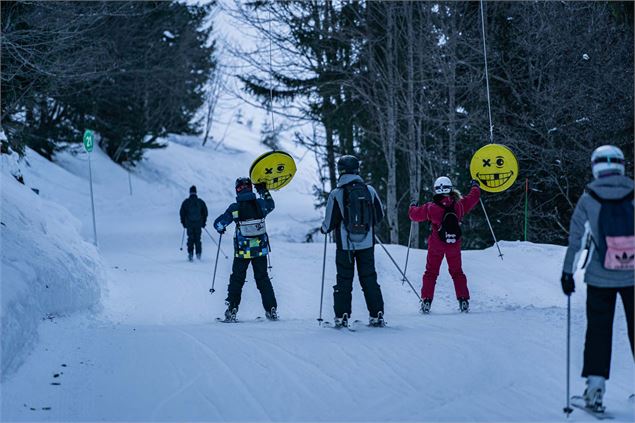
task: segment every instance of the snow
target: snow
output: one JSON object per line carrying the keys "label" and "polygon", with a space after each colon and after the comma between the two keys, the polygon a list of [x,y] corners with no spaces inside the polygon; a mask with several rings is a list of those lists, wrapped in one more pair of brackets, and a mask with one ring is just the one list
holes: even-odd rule
{"label": "snow", "polygon": [[94,311],[98,309],[101,288],[105,282],[104,265],[94,246],[83,240],[78,231],[80,222],[59,204],[40,198],[33,190],[17,181],[12,175],[12,171],[18,168],[17,154],[2,155],[2,209],[1,227],[2,251],[1,255],[2,287],[1,306],[2,332],[2,376],[10,375],[22,364],[27,353],[37,341],[37,329],[41,319],[60,317],[83,311]]}
{"label": "snow", "polygon": [[[566,304],[558,283],[564,251],[562,247],[521,242],[501,242],[505,261],[498,259],[496,248],[465,252],[463,261],[472,295],[472,312],[459,315],[451,281],[444,264],[430,316],[419,315],[417,300],[380,247],[376,252],[377,269],[386,305],[387,329],[373,329],[360,324],[356,334],[317,326],[319,309],[323,243],[300,243],[319,222],[321,213],[313,208],[310,186],[316,181],[312,161],[298,161],[299,173],[289,186],[273,194],[277,207],[267,222],[272,240],[271,273],[282,320],[274,323],[254,321],[264,313],[250,271],[239,313],[240,325],[215,323],[224,310],[224,296],[232,261],[220,257],[214,295],[209,295],[216,247],[204,233],[203,261],[188,263],[179,248],[181,234],[177,211],[191,184],[196,184],[214,219],[233,198],[233,179],[246,173],[252,160],[264,151],[254,130],[237,124],[222,145],[201,147],[197,137],[170,136],[165,149],[152,151],[132,172],[133,196],[128,192],[128,173],[96,148],[92,156],[99,248],[93,247],[86,156],[79,147],[60,154],[52,164],[30,150],[20,168],[28,186],[17,183],[3,168],[2,185],[2,292],[3,354],[2,421],[464,421],[554,421],[563,419],[565,368]],[[619,305],[615,321],[612,372],[605,402],[618,421],[634,421],[635,413],[627,398],[635,389],[623,310]],[[572,299],[572,393],[581,393],[584,387],[580,376],[585,323],[584,312],[585,291],[581,283]],[[323,317],[332,319],[332,287],[335,283],[334,244],[328,244]],[[411,250],[407,275],[418,290],[427,252]],[[353,317],[364,321],[368,316],[357,282],[353,294]],[[405,262],[406,248],[388,245],[388,250],[400,264]],[[592,417],[575,411],[571,421],[592,421]],[[223,250],[232,252],[230,239],[223,239]],[[40,188],[40,197],[29,188]]]}

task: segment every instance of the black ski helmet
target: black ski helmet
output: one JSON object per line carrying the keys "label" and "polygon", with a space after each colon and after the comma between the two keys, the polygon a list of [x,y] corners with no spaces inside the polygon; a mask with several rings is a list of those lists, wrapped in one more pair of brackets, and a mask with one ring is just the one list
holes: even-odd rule
{"label": "black ski helmet", "polygon": [[355,174],[355,175],[359,174],[359,166],[360,168],[359,160],[355,156],[349,155],[345,155],[340,157],[337,163],[337,167],[339,175],[350,174]]}
{"label": "black ski helmet", "polygon": [[235,183],[235,187],[236,193],[239,193],[245,190],[251,191],[253,190],[252,183],[250,179],[246,177],[241,177],[237,179]]}
{"label": "black ski helmet", "polygon": [[191,194],[195,194],[197,193],[197,189],[195,185],[192,185],[189,190],[190,195]]}

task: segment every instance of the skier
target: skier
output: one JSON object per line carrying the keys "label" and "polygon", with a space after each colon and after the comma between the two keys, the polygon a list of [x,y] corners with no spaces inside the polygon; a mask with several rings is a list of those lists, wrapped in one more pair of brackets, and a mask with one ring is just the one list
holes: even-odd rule
{"label": "skier", "polygon": [[591,161],[594,180],[588,184],[577,204],[570,222],[569,243],[564,262],[561,283],[564,294],[570,296],[575,290],[574,274],[578,259],[578,253],[585,247],[587,235],[592,239],[584,280],[587,285],[586,311],[587,325],[582,376],[587,378],[584,396],[585,406],[595,412],[604,412],[603,397],[605,390],[605,382],[609,377],[612,340],[612,330],[617,294],[621,297],[626,316],[630,346],[633,351],[633,320],[635,241],[634,236],[633,180],[625,176],[624,155],[616,146],[606,145],[598,148],[592,153]]}
{"label": "skier", "polygon": [[428,249],[426,267],[422,280],[421,298],[422,296],[421,312],[425,314],[429,313],[441,264],[445,255],[448,265],[450,274],[453,280],[460,311],[468,313],[470,296],[467,284],[467,279],[462,269],[461,256],[461,231],[460,226],[462,218],[473,209],[480,199],[480,187],[478,181],[472,180],[470,191],[464,198],[457,190],[454,190],[451,180],[446,175],[435,180],[433,201],[420,206],[414,200],[411,204],[408,213],[410,220],[417,222],[429,221],[432,229],[428,241]]}
{"label": "skier", "polygon": [[337,188],[329,194],[324,221],[320,231],[325,234],[335,229],[336,251],[337,283],[334,287],[334,296],[335,327],[347,326],[351,313],[352,289],[355,262],[359,275],[359,279],[370,315],[368,323],[372,326],[384,327],[384,304],[380,286],[377,282],[374,257],[374,226],[380,223],[383,218],[382,204],[374,188],[366,184],[359,175],[359,159],[350,155],[344,155],[337,161],[339,177]]}
{"label": "skier", "polygon": [[277,320],[277,303],[273,288],[267,270],[267,255],[269,251],[269,239],[266,231],[265,218],[275,207],[274,201],[264,183],[255,186],[261,198],[257,198],[253,191],[253,186],[251,180],[245,176],[237,179],[235,184],[236,202],[231,204],[214,222],[214,228],[222,235],[225,231],[227,226],[234,222],[236,226],[234,241],[235,254],[232,267],[226,302],[225,321],[235,321],[241,300],[242,289],[246,279],[246,272],[251,262],[257,287],[260,292],[267,319],[272,320]]}
{"label": "skier", "polygon": [[182,204],[180,210],[180,218],[182,226],[187,230],[187,242],[188,260],[192,262],[195,247],[196,250],[196,257],[201,260],[202,249],[201,238],[202,228],[205,228],[208,215],[208,211],[205,202],[197,197],[197,189],[194,185],[190,187],[189,196]]}

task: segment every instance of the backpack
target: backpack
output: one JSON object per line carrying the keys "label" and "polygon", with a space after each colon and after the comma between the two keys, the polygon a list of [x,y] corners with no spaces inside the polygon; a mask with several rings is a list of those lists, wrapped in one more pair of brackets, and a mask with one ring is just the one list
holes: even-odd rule
{"label": "backpack", "polygon": [[258,237],[266,233],[266,228],[264,214],[256,200],[252,201],[254,202],[248,201],[239,203],[237,227],[239,232],[243,237],[250,238]]}
{"label": "backpack", "polygon": [[373,223],[373,200],[370,191],[363,182],[357,181],[343,186],[344,194],[344,210],[343,223],[349,235],[357,239],[362,239],[370,230]]}
{"label": "backpack", "polygon": [[187,213],[187,219],[189,223],[193,223],[200,222],[202,218],[201,214],[201,209],[200,200],[197,198],[190,198],[189,201]]}
{"label": "backpack", "polygon": [[634,195],[633,190],[623,198],[607,200],[600,197],[594,192],[589,190],[588,192],[594,199],[600,203],[600,211],[598,221],[599,240],[594,240],[604,268],[608,270],[620,270],[631,271],[635,269],[635,247],[634,214],[633,201]]}
{"label": "backpack", "polygon": [[455,214],[454,205],[448,207],[440,206],[444,208],[444,213],[438,232],[440,239],[444,242],[448,244],[453,244],[457,242],[461,239],[462,231],[461,232],[460,222],[456,213]]}

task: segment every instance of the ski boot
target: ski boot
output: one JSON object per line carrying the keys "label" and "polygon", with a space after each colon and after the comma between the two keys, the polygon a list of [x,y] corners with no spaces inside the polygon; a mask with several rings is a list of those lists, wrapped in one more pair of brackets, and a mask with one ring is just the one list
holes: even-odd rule
{"label": "ski boot", "polygon": [[422,314],[429,314],[430,312],[432,299],[431,299],[426,298],[422,300],[421,306],[421,310],[420,310]]}
{"label": "ski boot", "polygon": [[200,260],[201,260],[201,253],[197,253],[196,256],[197,259]]}
{"label": "ski boot", "polygon": [[268,320],[273,321],[277,321],[278,319],[278,317],[276,307],[272,307],[271,310],[266,312],[265,315]]}
{"label": "ski boot", "polygon": [[603,397],[605,390],[605,377],[590,375],[587,379],[587,388],[586,388],[583,396],[586,408],[587,408],[597,413],[602,413],[606,410],[603,404]]}
{"label": "ski boot", "polygon": [[459,309],[461,313],[468,313],[469,311],[469,300],[466,298],[460,298],[458,299],[459,305]]}
{"label": "ski boot", "polygon": [[385,322],[383,316],[383,312],[379,311],[376,318],[371,316],[369,319],[369,326],[374,327],[383,327],[385,326]]}
{"label": "ski boot", "polygon": [[238,306],[233,307],[228,303],[226,303],[227,307],[227,308],[224,314],[225,318],[225,322],[236,322],[237,320],[236,313],[237,315]]}
{"label": "ski boot", "polygon": [[337,328],[348,327],[349,325],[348,318],[348,314],[346,313],[345,312],[341,318],[336,317],[334,320],[334,326]]}
{"label": "ski boot", "polygon": [[191,262],[193,261],[193,255],[192,253],[188,253],[188,261]]}

